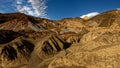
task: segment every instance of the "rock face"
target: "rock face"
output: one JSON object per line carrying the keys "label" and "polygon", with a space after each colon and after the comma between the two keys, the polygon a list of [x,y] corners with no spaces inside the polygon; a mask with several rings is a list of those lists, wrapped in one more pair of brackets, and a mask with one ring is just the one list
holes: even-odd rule
{"label": "rock face", "polygon": [[120,62],[120,34],[120,10],[111,10],[113,11],[108,11],[100,14],[94,17],[89,19],[73,18],[66,18],[59,20],[51,20],[29,16],[21,13],[0,14],[0,68],[119,68]]}

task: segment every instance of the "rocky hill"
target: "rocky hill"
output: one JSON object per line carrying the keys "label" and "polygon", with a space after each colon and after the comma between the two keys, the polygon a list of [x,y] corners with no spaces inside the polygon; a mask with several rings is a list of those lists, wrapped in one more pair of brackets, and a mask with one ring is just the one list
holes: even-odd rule
{"label": "rocky hill", "polygon": [[92,18],[83,19],[78,17],[74,18],[64,18],[60,20],[51,20],[29,16],[22,13],[14,13],[0,14],[0,68],[119,68],[120,60],[120,32],[120,10],[112,10],[100,14]]}

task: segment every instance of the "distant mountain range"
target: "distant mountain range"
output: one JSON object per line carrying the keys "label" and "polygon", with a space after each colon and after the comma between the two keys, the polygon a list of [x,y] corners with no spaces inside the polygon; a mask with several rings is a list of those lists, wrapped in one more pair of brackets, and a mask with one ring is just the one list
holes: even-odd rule
{"label": "distant mountain range", "polygon": [[91,18],[87,17],[83,18],[75,17],[77,18],[64,18],[60,20],[51,20],[43,18],[39,18],[31,16],[26,15],[22,13],[10,13],[4,14],[0,13],[0,68],[119,68],[120,60],[119,62],[120,52],[120,10],[112,10],[97,15]]}

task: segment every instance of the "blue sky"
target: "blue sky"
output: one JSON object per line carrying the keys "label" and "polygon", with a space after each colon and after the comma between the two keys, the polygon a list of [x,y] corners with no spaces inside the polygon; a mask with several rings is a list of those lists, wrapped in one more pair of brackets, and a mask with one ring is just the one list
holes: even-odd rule
{"label": "blue sky", "polygon": [[[1,0],[0,5],[0,12],[6,13],[13,12],[19,12],[17,11],[25,13],[29,15],[37,16],[41,17],[45,17],[56,20],[57,19],[59,19],[69,17],[79,17],[85,14],[87,14],[93,12],[98,12],[100,13],[106,11],[115,9],[120,8],[120,0],[44,0],[43,5],[42,3],[42,7],[38,5],[40,5],[42,1],[42,0]],[[37,2],[39,1],[39,3]],[[37,3],[37,7],[36,5]]]}
{"label": "blue sky", "polygon": [[85,14],[93,12],[98,12],[100,13],[108,10],[112,10],[118,8],[120,8],[120,0],[49,0],[47,4],[48,6],[47,12],[49,17],[53,19],[58,19],[66,17],[78,17]]}

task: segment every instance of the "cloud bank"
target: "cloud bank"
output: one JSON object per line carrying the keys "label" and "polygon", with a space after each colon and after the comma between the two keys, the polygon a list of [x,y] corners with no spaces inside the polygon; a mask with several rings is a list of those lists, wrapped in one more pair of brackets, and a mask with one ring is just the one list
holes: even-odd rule
{"label": "cloud bank", "polygon": [[90,18],[91,18],[99,14],[98,12],[93,12],[86,14],[79,17],[84,18],[86,16]]}
{"label": "cloud bank", "polygon": [[47,7],[46,4],[46,0],[18,0],[16,1],[16,5],[17,11],[18,11],[22,13],[23,13],[34,16],[38,17],[42,17],[46,18],[47,16],[46,11],[45,11]]}

